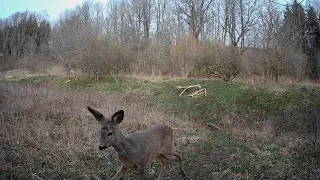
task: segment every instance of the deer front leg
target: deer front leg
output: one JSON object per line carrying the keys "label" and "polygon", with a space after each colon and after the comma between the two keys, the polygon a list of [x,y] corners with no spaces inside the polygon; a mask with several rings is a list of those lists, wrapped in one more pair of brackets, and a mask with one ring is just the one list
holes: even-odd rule
{"label": "deer front leg", "polygon": [[112,179],[113,180],[119,180],[122,175],[126,172],[128,168],[126,168],[122,163],[121,166],[118,171]]}
{"label": "deer front leg", "polygon": [[144,175],[145,167],[143,166],[144,167],[140,167],[138,170],[138,178],[139,180],[143,180],[144,179]]}
{"label": "deer front leg", "polygon": [[161,166],[158,177],[158,180],[161,180],[162,175],[166,167],[168,159],[163,155],[159,155],[157,158],[161,161]]}

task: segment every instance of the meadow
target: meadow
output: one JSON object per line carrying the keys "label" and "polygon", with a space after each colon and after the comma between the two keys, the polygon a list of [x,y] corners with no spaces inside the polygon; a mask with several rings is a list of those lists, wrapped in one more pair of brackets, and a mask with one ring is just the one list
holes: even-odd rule
{"label": "meadow", "polygon": [[[320,179],[320,91],[318,86],[298,84],[278,84],[231,82],[215,80],[121,77],[116,79],[109,77],[103,77],[96,81],[86,77],[75,77],[71,79],[61,76],[34,76],[30,77],[11,78],[0,82],[0,179],[108,179],[115,174],[120,164],[113,147],[101,152],[98,148],[98,123],[87,110],[85,106],[92,106],[107,115],[111,115],[118,110],[123,109],[126,115],[119,127],[126,134],[136,132],[161,123],[167,124],[174,129],[176,146],[183,157],[186,171],[186,179]],[[199,84],[207,90],[207,95],[194,98],[188,97],[189,91],[178,97],[182,90],[175,86],[185,86]],[[178,162],[170,162],[162,179],[181,179]],[[146,174],[147,179],[155,179],[160,165],[158,161],[154,161],[148,166]],[[125,174],[124,179],[137,179],[137,172],[133,170]],[[207,125],[208,123],[218,126],[221,130]]]}

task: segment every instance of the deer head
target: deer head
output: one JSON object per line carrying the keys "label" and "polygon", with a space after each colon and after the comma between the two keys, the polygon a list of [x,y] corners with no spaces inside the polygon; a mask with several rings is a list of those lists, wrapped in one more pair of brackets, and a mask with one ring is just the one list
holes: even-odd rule
{"label": "deer head", "polygon": [[119,111],[113,114],[110,119],[104,117],[103,114],[94,109],[90,107],[87,107],[89,111],[93,114],[97,121],[101,122],[100,127],[100,144],[99,149],[102,150],[114,145],[118,142],[119,142],[117,138],[122,137],[118,135],[120,134],[122,133],[118,130],[117,125],[118,124],[123,120],[124,115],[124,111],[122,110]]}

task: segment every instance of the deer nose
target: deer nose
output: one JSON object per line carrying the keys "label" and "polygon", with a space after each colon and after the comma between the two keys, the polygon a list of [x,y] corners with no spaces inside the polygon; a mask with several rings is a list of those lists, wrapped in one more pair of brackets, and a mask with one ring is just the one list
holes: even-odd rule
{"label": "deer nose", "polygon": [[106,146],[99,146],[99,150],[103,150],[107,148]]}

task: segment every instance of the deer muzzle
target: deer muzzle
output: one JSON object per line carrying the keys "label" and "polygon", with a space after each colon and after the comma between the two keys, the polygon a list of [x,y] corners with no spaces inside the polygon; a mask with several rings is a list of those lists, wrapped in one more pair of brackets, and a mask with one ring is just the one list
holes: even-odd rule
{"label": "deer muzzle", "polygon": [[103,150],[107,148],[106,146],[99,146],[99,150]]}

